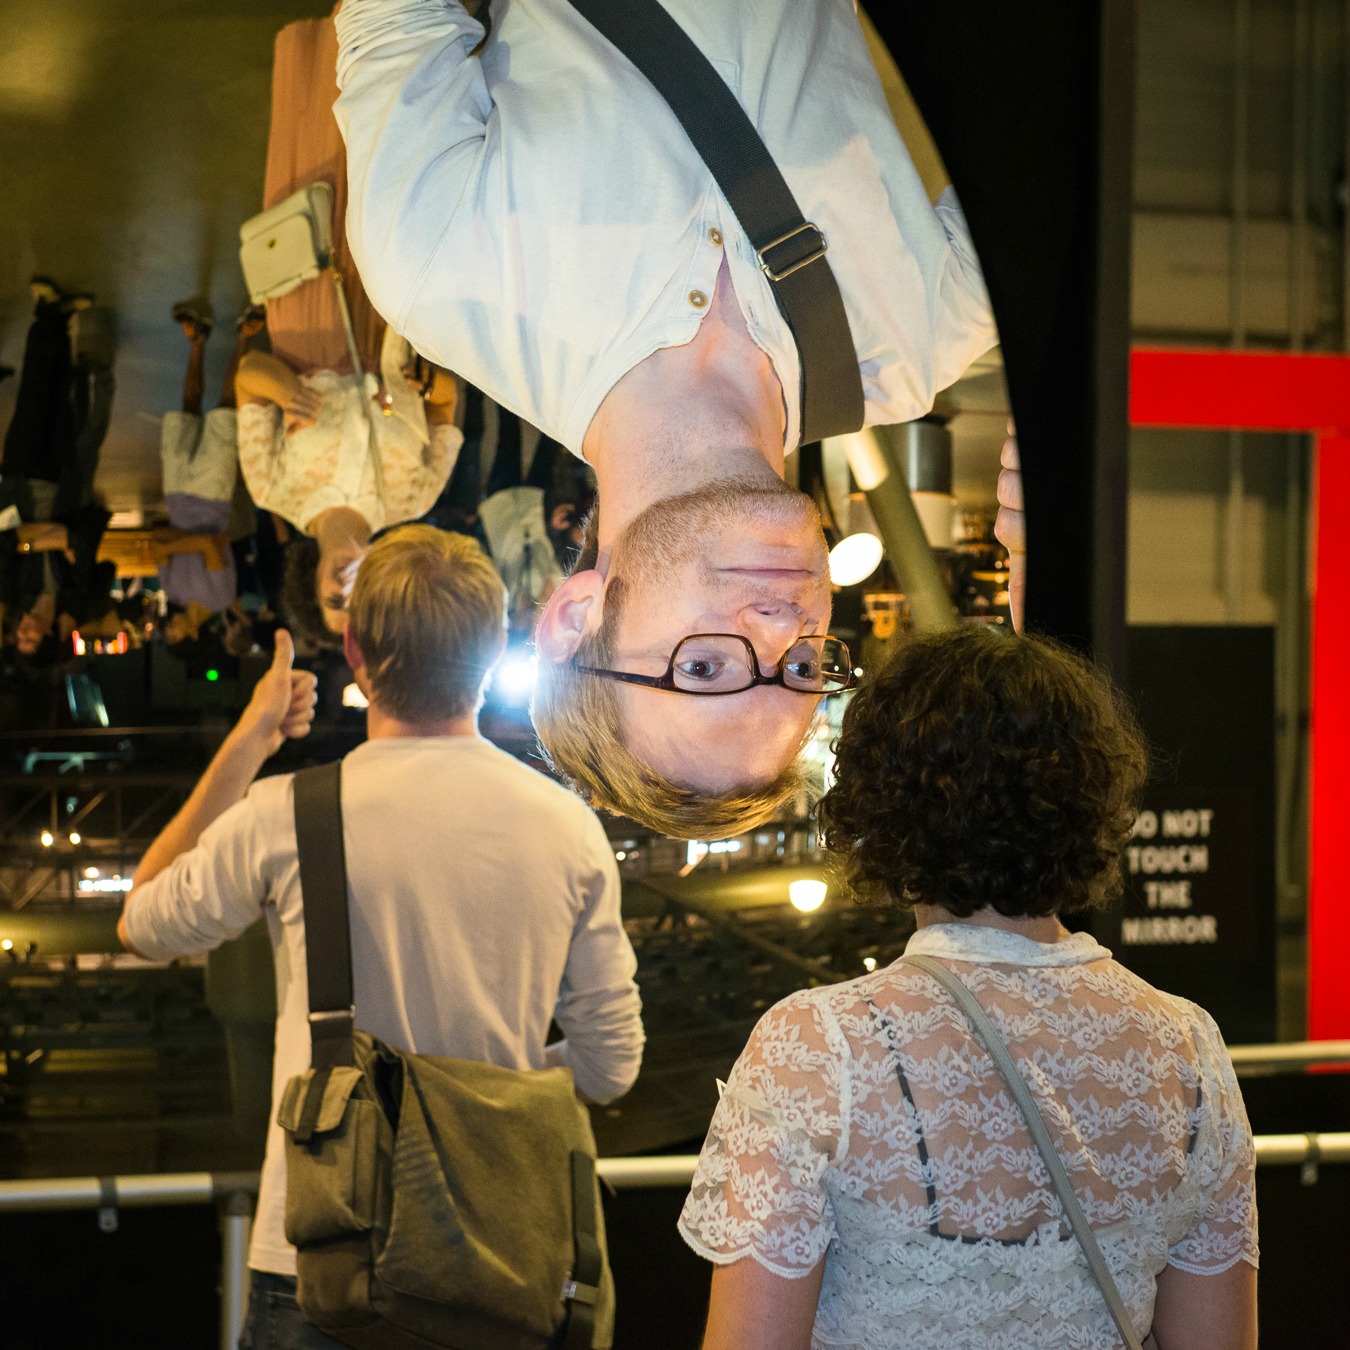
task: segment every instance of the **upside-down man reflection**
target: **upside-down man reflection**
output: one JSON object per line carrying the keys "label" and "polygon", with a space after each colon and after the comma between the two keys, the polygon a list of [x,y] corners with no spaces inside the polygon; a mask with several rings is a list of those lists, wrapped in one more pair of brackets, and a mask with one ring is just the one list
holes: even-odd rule
{"label": "upside-down man reflection", "polygon": [[[741,832],[770,817],[796,791],[795,759],[819,700],[848,659],[827,641],[830,606],[825,544],[813,505],[783,484],[784,459],[801,441],[799,351],[747,236],[668,104],[567,0],[517,0],[493,10],[491,32],[455,0],[346,0],[338,17],[338,120],[349,148],[349,240],[373,302],[413,344],[585,458],[597,473],[600,503],[579,566],[545,606],[536,635],[541,671],[534,709],[536,729],[558,768],[595,804],[683,837]],[[804,214],[825,236],[860,367],[867,425],[915,419],[997,339],[980,271],[958,203],[949,190],[932,206],[895,127],[853,8],[842,0],[775,0],[755,5],[666,0],[665,8],[709,59],[753,120]]]}

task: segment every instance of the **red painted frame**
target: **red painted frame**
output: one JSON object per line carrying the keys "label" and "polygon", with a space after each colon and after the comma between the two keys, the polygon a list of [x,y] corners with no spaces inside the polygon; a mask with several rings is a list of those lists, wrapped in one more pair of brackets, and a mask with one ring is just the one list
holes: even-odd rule
{"label": "red painted frame", "polygon": [[1308,1034],[1311,1039],[1350,1038],[1350,868],[1340,846],[1350,824],[1350,620],[1334,612],[1331,587],[1318,585],[1320,564],[1336,537],[1350,542],[1350,356],[1212,350],[1203,351],[1138,348],[1131,352],[1130,422],[1137,426],[1306,432],[1315,439],[1313,547],[1311,552],[1312,630],[1310,757],[1310,838],[1308,901]]}

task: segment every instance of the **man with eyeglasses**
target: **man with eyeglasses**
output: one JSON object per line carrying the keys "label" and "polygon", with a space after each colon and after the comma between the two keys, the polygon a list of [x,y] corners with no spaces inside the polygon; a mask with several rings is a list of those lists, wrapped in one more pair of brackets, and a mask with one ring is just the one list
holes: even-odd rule
{"label": "man with eyeglasses", "polygon": [[[662,95],[566,0],[517,0],[494,9],[490,29],[456,0],[346,0],[338,16],[338,117],[348,148],[348,238],[374,305],[427,357],[457,372],[593,465],[600,499],[579,565],[542,611],[534,724],[555,765],[592,803],[684,838],[739,833],[775,815],[798,791],[797,757],[824,688],[800,687],[794,649],[806,640],[824,659],[830,612],[826,549],[815,506],[783,483],[785,460],[802,439],[799,351],[752,243]],[[987,295],[961,210],[949,190],[932,205],[894,124],[854,8],[845,0],[774,0],[753,4],[661,0],[744,107],[827,250],[857,355],[868,425],[914,420],[997,339]],[[681,639],[723,634],[743,641],[717,650],[745,686],[698,698],[702,660],[681,660]]]}

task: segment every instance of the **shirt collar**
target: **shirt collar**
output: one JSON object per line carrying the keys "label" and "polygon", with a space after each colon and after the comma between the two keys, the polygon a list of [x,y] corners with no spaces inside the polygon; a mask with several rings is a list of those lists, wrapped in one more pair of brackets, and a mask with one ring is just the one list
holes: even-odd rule
{"label": "shirt collar", "polygon": [[1110,958],[1111,953],[1086,932],[1075,933],[1056,943],[1043,943],[1005,930],[976,924],[942,923],[921,928],[910,937],[905,950],[907,955],[923,955],[979,964],[1007,964],[1034,967],[1056,967],[1076,965]]}

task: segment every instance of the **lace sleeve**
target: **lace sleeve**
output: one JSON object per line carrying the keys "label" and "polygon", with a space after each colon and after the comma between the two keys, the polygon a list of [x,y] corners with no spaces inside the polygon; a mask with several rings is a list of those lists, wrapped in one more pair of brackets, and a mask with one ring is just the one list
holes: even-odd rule
{"label": "lace sleeve", "polygon": [[1205,1151],[1212,1156],[1202,1158],[1200,1145],[1192,1165],[1201,1171],[1202,1188],[1205,1198],[1197,1223],[1186,1237],[1170,1249],[1169,1264],[1195,1274],[1218,1274],[1242,1259],[1257,1267],[1259,1256],[1254,1168],[1255,1152],[1251,1129],[1234,1070],[1217,1027],[1208,1014],[1202,1014],[1202,1026],[1196,1030],[1202,1065],[1202,1079],[1214,1117],[1214,1128],[1200,1133],[1215,1142]]}
{"label": "lace sleeve", "polygon": [[237,426],[239,467],[250,496],[258,507],[281,512],[273,502],[272,483],[282,439],[282,420],[280,407],[273,403],[249,402],[242,404],[238,411]]}
{"label": "lace sleeve", "polygon": [[769,1271],[789,1278],[806,1276],[821,1259],[834,1233],[834,1216],[822,1181],[828,1168],[843,1159],[847,1145],[848,1089],[846,1041],[825,1007],[806,990],[783,1001],[762,1018],[732,1071],[711,1124],[679,1223],[680,1233],[697,1253],[721,1265],[750,1255]]}

